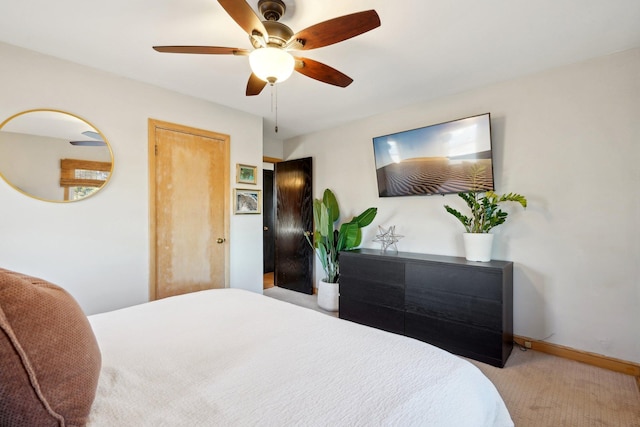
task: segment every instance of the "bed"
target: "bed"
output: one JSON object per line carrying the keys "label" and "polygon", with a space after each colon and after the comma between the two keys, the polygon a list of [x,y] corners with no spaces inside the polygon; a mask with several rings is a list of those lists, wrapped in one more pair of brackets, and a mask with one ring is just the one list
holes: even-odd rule
{"label": "bed", "polygon": [[473,364],[428,344],[350,322],[244,290],[234,289],[210,290],[173,297],[87,317],[74,299],[62,288],[38,278],[0,269],[0,426],[75,426],[104,427],[133,426],[462,426],[514,426],[506,407],[492,383]]}
{"label": "bed", "polygon": [[102,352],[102,370],[88,425],[94,427],[125,425],[146,426],[245,426],[249,425],[274,426],[372,426],[376,425],[421,426],[509,426],[513,424],[502,400],[492,383],[472,364],[428,344],[328,316],[321,313],[243,290],[225,289],[193,293],[88,317]]}

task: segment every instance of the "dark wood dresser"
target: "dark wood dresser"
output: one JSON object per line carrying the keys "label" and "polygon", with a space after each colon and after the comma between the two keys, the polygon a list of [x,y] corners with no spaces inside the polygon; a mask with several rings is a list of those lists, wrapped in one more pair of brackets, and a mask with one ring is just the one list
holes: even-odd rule
{"label": "dark wood dresser", "polygon": [[359,249],[340,253],[340,318],[367,325],[427,342],[451,352],[499,367],[503,367],[513,348],[513,263],[505,261],[473,262],[457,257],[401,252],[383,252],[372,249]]}

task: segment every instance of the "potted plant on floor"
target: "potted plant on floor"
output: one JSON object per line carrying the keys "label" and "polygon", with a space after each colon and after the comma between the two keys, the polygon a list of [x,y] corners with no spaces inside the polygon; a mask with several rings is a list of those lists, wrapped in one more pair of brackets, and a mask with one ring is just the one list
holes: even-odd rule
{"label": "potted plant on floor", "polygon": [[505,202],[510,201],[519,203],[525,209],[527,205],[527,201],[525,197],[516,193],[511,193],[499,195],[492,191],[480,192],[472,192],[467,192],[457,193],[464,200],[471,211],[471,216],[467,216],[452,207],[445,205],[446,211],[453,215],[462,223],[465,228],[464,241],[465,247],[466,259],[472,261],[490,261],[493,238],[493,234],[488,234],[491,229],[505,222],[508,214],[499,208],[499,204]]}
{"label": "potted plant on floor", "polygon": [[[329,311],[338,311],[339,254],[340,251],[353,249],[360,245],[362,238],[361,228],[371,224],[377,213],[377,208],[370,207],[360,214],[336,228],[340,215],[339,207],[335,196],[331,190],[325,189],[322,199],[315,199],[313,206],[315,228],[313,234],[309,231],[305,232],[305,236],[308,242],[314,250],[319,259],[325,273],[325,278],[318,283],[318,305],[322,308]],[[310,236],[313,235],[313,242]]]}

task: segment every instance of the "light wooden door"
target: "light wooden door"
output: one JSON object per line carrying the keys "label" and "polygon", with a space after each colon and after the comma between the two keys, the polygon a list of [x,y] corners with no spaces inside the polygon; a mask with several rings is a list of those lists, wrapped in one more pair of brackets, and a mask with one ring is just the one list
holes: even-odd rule
{"label": "light wooden door", "polygon": [[150,297],[155,299],[207,289],[228,287],[228,259],[229,137],[221,134],[149,119],[151,214],[151,272]]}

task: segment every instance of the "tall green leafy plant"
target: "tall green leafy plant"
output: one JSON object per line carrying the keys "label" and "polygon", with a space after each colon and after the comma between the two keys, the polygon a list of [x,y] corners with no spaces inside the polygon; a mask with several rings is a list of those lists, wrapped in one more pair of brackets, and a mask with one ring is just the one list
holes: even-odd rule
{"label": "tall green leafy plant", "polygon": [[360,214],[336,228],[340,215],[339,207],[335,196],[331,190],[325,189],[322,199],[315,199],[313,206],[315,228],[313,234],[313,242],[311,238],[312,233],[308,231],[304,233],[309,244],[313,248],[321,263],[326,276],[325,281],[332,283],[337,283],[339,278],[339,251],[350,250],[355,248],[361,244],[362,236],[361,228],[371,224],[377,213],[377,208],[369,208]]}
{"label": "tall green leafy plant", "polygon": [[505,222],[508,215],[508,213],[501,210],[498,205],[504,202],[510,201],[519,203],[525,209],[527,205],[527,201],[525,197],[516,193],[511,193],[499,195],[491,191],[485,192],[463,192],[458,194],[466,203],[471,211],[471,215],[469,216],[463,214],[459,211],[445,204],[446,211],[455,216],[463,225],[467,233],[487,233],[493,228]]}

